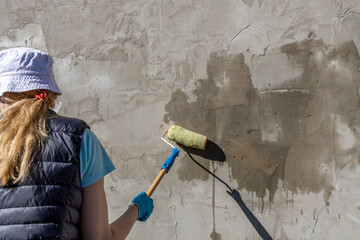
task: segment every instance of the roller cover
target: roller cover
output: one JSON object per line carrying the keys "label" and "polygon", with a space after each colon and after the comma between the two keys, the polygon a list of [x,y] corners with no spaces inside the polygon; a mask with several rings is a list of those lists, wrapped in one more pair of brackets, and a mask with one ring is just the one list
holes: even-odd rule
{"label": "roller cover", "polygon": [[203,135],[187,130],[179,126],[175,125],[173,125],[168,131],[168,139],[170,140],[189,147],[198,148],[196,149],[204,150],[206,145],[207,139],[207,137]]}

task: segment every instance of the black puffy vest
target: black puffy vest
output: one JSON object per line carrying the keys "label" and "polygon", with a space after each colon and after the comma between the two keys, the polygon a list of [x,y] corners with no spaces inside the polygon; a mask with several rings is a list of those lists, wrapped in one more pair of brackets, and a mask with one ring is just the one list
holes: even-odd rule
{"label": "black puffy vest", "polygon": [[88,126],[85,122],[81,120],[62,117],[54,114],[48,122],[49,137],[45,140],[43,151],[36,154],[34,160],[30,173],[26,180],[19,184],[0,187],[0,239],[12,240],[35,239],[80,239],[79,225],[80,221],[81,196],[80,151],[82,137],[83,133]]}

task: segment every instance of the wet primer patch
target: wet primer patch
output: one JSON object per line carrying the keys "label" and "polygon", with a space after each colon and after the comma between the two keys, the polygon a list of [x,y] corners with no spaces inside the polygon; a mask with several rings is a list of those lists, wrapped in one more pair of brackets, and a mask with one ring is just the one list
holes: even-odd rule
{"label": "wet primer patch", "polygon": [[[334,139],[335,116],[341,115],[342,122],[348,122],[349,128],[356,133],[360,122],[359,111],[353,110],[358,108],[359,100],[358,92],[360,79],[359,66],[359,57],[352,41],[337,48],[325,45],[321,40],[308,39],[304,41],[283,46],[279,54],[287,56],[289,66],[299,70],[295,79],[290,73],[286,84],[284,73],[278,72],[281,83],[258,90],[254,87],[251,81],[250,68],[245,64],[243,54],[230,55],[223,51],[211,53],[207,66],[208,78],[197,80],[193,93],[197,100],[188,104],[187,93],[177,88],[165,108],[164,122],[168,123],[172,121],[176,124],[188,129],[205,135],[225,151],[232,178],[236,179],[239,189],[245,189],[256,194],[260,198],[264,198],[267,190],[270,194],[270,203],[278,187],[278,180],[284,181],[288,189],[294,191],[309,191],[317,193],[324,189],[326,202],[334,188],[331,184],[331,175],[319,169],[320,164],[340,166],[344,164],[341,159],[342,151]],[[200,169],[185,155],[179,162],[180,166],[178,172],[181,180],[188,181],[195,179],[207,180],[208,174]],[[263,72],[272,71],[270,82],[276,82],[277,75],[274,63],[266,65],[280,57],[275,54],[261,56],[262,68]],[[210,161],[199,156],[197,160],[206,167],[210,168]],[[345,154],[356,154],[357,150],[352,149],[352,153],[347,149]],[[252,72],[257,71],[256,66]],[[217,163],[219,168],[222,163]]]}
{"label": "wet primer patch", "polygon": [[[352,111],[359,108],[359,98],[358,91],[360,84],[360,74],[358,70],[360,63],[360,59],[355,46],[353,42],[346,42],[337,47],[326,46],[320,41],[309,40],[303,42],[286,45],[280,49],[287,54],[292,61],[299,60],[295,57],[297,52],[303,52],[307,53],[309,57],[307,61],[312,64],[312,68],[305,71],[305,77],[312,77],[317,79],[317,84],[314,90],[313,96],[306,110],[306,117],[299,125],[300,134],[291,144],[288,156],[286,160],[285,175],[285,180],[289,189],[296,192],[312,192],[317,193],[324,190],[324,200],[328,206],[331,193],[335,188],[333,184],[334,171],[341,172],[341,170],[348,162],[355,163],[360,150],[352,146],[359,145],[356,130],[359,125],[359,120],[360,116],[359,111]],[[346,129],[348,137],[354,136],[349,144],[338,131],[343,131]],[[355,160],[350,162],[349,158]]]}
{"label": "wet primer patch", "polygon": [[247,170],[260,170],[264,173],[269,176],[272,176],[274,173],[279,164],[270,164],[269,161],[269,156],[266,156],[258,152],[249,142],[237,140],[235,139],[231,139],[230,141],[230,145],[229,149],[231,154],[233,158],[237,158],[237,161],[242,163],[243,168]]}

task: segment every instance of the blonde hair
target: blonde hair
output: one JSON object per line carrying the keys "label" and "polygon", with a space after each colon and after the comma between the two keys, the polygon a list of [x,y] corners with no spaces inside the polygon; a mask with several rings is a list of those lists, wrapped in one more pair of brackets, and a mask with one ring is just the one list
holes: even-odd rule
{"label": "blonde hair", "polygon": [[30,92],[16,93],[6,93],[1,97],[4,102],[9,105],[2,113],[0,121],[0,183],[4,186],[10,183],[17,183],[22,181],[28,176],[35,149],[41,149],[44,139],[47,137],[46,122],[49,116],[48,108],[53,106],[57,96],[55,93],[51,93],[51,97],[52,101],[48,105],[40,99],[34,98],[34,95],[39,93],[41,91],[28,91]]}

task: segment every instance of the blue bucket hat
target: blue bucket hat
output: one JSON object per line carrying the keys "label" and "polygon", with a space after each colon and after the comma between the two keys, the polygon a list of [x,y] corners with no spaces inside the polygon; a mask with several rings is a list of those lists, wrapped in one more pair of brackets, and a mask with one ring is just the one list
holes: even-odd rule
{"label": "blue bucket hat", "polygon": [[61,91],[56,83],[52,67],[53,65],[53,58],[48,54],[35,49],[22,47],[18,48],[13,48],[1,51],[0,52],[0,97],[6,92],[22,92],[40,89],[43,90],[48,90],[61,95]]}

